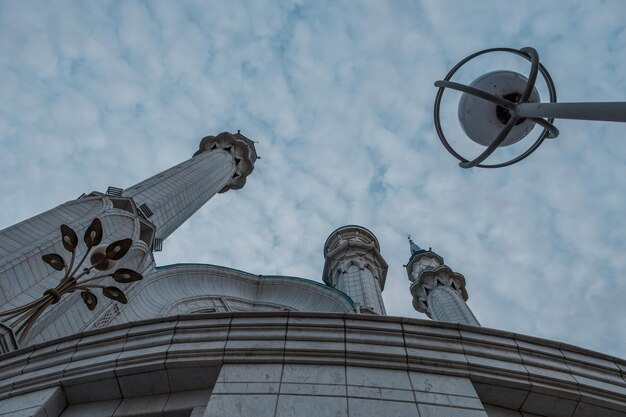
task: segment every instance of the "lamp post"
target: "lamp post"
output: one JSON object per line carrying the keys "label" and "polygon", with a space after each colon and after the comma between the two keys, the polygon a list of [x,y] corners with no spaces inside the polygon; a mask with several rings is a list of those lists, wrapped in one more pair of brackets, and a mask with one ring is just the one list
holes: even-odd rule
{"label": "lamp post", "polygon": [[[463,168],[479,167],[484,168],[497,168],[511,165],[524,159],[536,150],[546,138],[556,138],[560,131],[553,125],[554,118],[622,122],[626,122],[626,102],[564,103],[557,103],[555,86],[549,73],[539,61],[538,53],[535,49],[528,47],[519,50],[510,48],[493,48],[480,51],[466,57],[451,69],[443,80],[435,82],[438,91],[436,96],[434,110],[434,120],[437,133],[444,147],[456,158],[460,161],[459,165]],[[459,120],[463,130],[470,139],[486,148],[480,155],[470,160],[460,155],[449,143],[442,129],[440,118],[441,101],[446,88],[463,92],[458,107]],[[469,86],[452,81],[454,74],[464,65],[475,58],[485,54],[498,52],[510,53],[530,61],[531,67],[528,77],[512,71],[493,71],[478,77]],[[483,163],[496,149],[519,142],[529,134],[535,124],[539,125],[542,129],[535,141],[520,155],[506,162],[491,164]],[[549,102],[540,102],[539,94],[535,88],[535,83],[539,74],[544,78],[549,94]]]}

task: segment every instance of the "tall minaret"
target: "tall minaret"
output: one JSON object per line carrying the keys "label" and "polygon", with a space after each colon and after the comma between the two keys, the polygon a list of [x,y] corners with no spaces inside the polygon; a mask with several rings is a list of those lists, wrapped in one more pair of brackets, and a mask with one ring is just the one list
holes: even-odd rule
{"label": "tall minaret", "polygon": [[[117,240],[131,238],[133,244],[116,268],[128,268],[145,275],[150,273],[154,260],[152,254],[154,238],[165,239],[213,196],[219,192],[241,188],[252,171],[257,157],[253,141],[238,133],[234,134],[226,133],[204,137],[193,157],[138,184],[124,190],[111,187],[107,194],[93,192],[62,204],[52,209],[0,231],[0,312],[22,307],[38,299],[48,290],[57,286],[63,274],[42,262],[42,255],[54,253],[69,256],[61,241],[60,226],[66,224],[78,233],[81,237],[94,218],[101,220],[104,236],[101,245],[107,245]],[[87,314],[78,292],[66,295],[52,305],[40,316],[23,346],[79,332],[112,303],[108,298],[102,296],[93,311]],[[10,340],[14,322],[0,317],[0,354],[2,350],[2,340]],[[85,259],[85,245],[80,244],[76,253],[76,259]],[[130,290],[134,283],[118,285],[123,291]]]}
{"label": "tall minaret", "polygon": [[357,305],[357,312],[368,314],[386,315],[385,307],[382,298],[388,266],[380,253],[380,246],[374,234],[363,226],[349,225],[337,229],[327,238],[324,248],[325,264],[323,274],[323,280],[326,284],[347,294]]}
{"label": "tall minaret", "polygon": [[417,311],[425,313],[434,320],[439,321],[464,324],[476,326],[481,326],[465,301],[469,298],[465,286],[465,279],[463,275],[452,271],[444,262],[443,258],[431,250],[424,250],[414,243],[409,236],[411,256],[406,266],[408,277],[411,282],[410,291],[413,297],[413,306]]}
{"label": "tall minaret", "polygon": [[208,136],[202,139],[198,150],[192,158],[143,181],[123,191],[123,197],[132,197],[135,203],[156,227],[156,237],[164,240],[211,198],[218,192],[242,188],[248,175],[252,172],[257,156],[253,141],[238,133],[234,134],[224,132],[216,136]]}

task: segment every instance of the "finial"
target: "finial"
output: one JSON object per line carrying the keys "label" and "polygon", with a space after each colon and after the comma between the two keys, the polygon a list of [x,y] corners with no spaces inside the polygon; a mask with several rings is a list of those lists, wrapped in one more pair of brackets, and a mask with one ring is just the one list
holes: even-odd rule
{"label": "finial", "polygon": [[416,244],[414,242],[412,239],[411,235],[407,233],[405,235],[407,238],[409,242],[410,246],[410,250],[411,256],[416,253],[424,252],[424,250]]}

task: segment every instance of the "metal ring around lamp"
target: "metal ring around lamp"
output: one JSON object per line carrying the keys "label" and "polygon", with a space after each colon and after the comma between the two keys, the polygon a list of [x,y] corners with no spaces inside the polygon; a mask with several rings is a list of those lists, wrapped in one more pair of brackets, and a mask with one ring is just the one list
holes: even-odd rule
{"label": "metal ring around lamp", "polygon": [[[490,156],[505,139],[515,121],[510,122],[502,129],[500,133],[481,155],[473,160],[468,160],[455,151],[446,138],[442,128],[439,114],[441,102],[445,88],[451,88],[492,102],[507,108],[514,107],[516,103],[510,102],[506,103],[502,102],[503,98],[493,96],[489,93],[461,84],[450,81],[455,73],[464,65],[476,57],[493,52],[505,52],[517,55],[531,62],[531,70],[525,90],[520,102],[526,102],[535,84],[537,72],[541,74],[546,83],[549,93],[551,103],[557,103],[556,90],[552,78],[546,69],[539,61],[537,53],[533,48],[524,48],[520,50],[509,48],[490,48],[475,53],[468,56],[455,65],[442,80],[435,83],[438,88],[434,108],[434,116],[435,128],[439,138],[443,145],[454,157],[460,161],[459,165],[464,168],[476,167],[487,168],[498,168],[508,166],[523,160],[535,151],[547,137],[556,137],[559,133],[553,124],[554,118],[545,119],[537,118],[528,118],[533,122],[541,126],[543,130],[532,145],[522,154],[506,162],[495,164],[482,164],[481,162]],[[516,115],[510,119],[514,120]]]}

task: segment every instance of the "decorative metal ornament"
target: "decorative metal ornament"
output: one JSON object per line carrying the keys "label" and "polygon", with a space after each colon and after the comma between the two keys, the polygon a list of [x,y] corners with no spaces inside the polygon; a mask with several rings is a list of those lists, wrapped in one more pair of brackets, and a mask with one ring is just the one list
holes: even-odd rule
{"label": "decorative metal ornament", "polygon": [[[449,153],[459,160],[462,168],[480,167],[485,168],[497,168],[511,165],[524,159],[534,152],[546,138],[556,138],[560,132],[553,124],[555,118],[622,122],[626,122],[626,102],[572,103],[557,103],[555,86],[548,72],[540,62],[537,51],[529,46],[520,50],[509,48],[493,48],[480,51],[466,57],[453,67],[443,80],[435,82],[435,86],[439,88],[435,99],[434,112],[435,128],[440,140]],[[458,108],[459,120],[464,131],[470,139],[486,148],[480,155],[471,160],[464,158],[450,145],[442,129],[440,118],[440,109],[443,92],[447,88],[463,92]],[[467,85],[451,81],[455,73],[464,65],[475,58],[482,55],[496,52],[511,53],[530,61],[531,66],[528,78],[512,71],[496,71],[485,74]],[[507,146],[522,140],[533,128],[535,124],[543,128],[534,142],[520,155],[506,162],[494,164],[482,164],[497,148]],[[544,78],[549,94],[549,103],[541,103],[535,85],[539,73]]]}
{"label": "decorative metal ornament", "polygon": [[[90,283],[93,281],[109,277],[117,282],[125,284],[141,280],[143,276],[139,273],[130,269],[120,268],[113,272],[101,275],[89,276],[94,269],[100,271],[107,271],[113,268],[117,262],[125,256],[132,245],[132,239],[124,239],[116,241],[105,247],[98,247],[103,237],[103,231],[101,221],[95,217],[85,232],[83,240],[86,246],[85,252],[75,267],[76,251],[79,243],[78,238],[74,230],[65,224],[61,225],[61,240],[64,248],[71,253],[70,263],[66,264],[65,260],[61,255],[54,253],[43,255],[42,260],[56,271],[65,270],[63,277],[55,288],[47,289],[40,298],[20,307],[0,312],[0,321],[9,322],[21,344],[36,321],[50,305],[58,303],[65,294],[80,290],[82,300],[89,310],[95,310],[98,300],[92,289],[101,289],[104,296],[125,305],[128,301],[123,291],[115,286],[108,286]],[[80,270],[90,253],[90,261],[91,265]]]}

